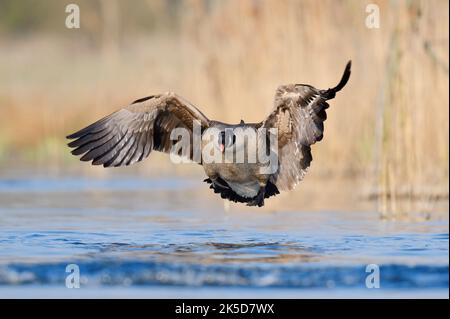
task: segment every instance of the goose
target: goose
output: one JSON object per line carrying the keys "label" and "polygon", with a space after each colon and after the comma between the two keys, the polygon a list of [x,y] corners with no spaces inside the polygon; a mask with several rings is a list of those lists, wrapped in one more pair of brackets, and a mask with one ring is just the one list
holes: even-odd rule
{"label": "goose", "polygon": [[[348,82],[351,72],[351,60],[346,66],[340,81],[335,87],[321,90],[306,84],[295,84],[281,85],[276,90],[273,109],[265,119],[258,123],[246,123],[242,120],[237,124],[229,124],[209,119],[194,105],[182,97],[172,92],[149,96],[136,100],[129,105],[66,137],[71,140],[68,144],[73,155],[81,156],[80,160],[107,167],[117,167],[131,165],[148,157],[152,150],[163,152],[197,162],[202,165],[207,177],[204,181],[209,184],[210,188],[224,199],[259,207],[264,206],[264,200],[285,191],[291,190],[303,179],[312,161],[311,146],[323,138],[324,122],[327,117],[326,110],[329,106],[327,101],[333,99],[336,95]],[[198,152],[194,151],[194,147],[183,148],[178,146],[180,139],[173,139],[173,131],[188,132],[188,141],[192,143],[195,135],[199,135]],[[249,147],[250,143],[246,131],[257,131],[256,147]],[[230,153],[233,159],[237,149],[244,150],[244,161],[229,160]],[[274,160],[269,165],[258,158],[254,161],[255,153],[266,155]],[[213,152],[215,161],[205,157],[205,153],[211,155]],[[267,142],[265,147],[259,147],[261,141]],[[177,144],[179,149],[174,149]]]}

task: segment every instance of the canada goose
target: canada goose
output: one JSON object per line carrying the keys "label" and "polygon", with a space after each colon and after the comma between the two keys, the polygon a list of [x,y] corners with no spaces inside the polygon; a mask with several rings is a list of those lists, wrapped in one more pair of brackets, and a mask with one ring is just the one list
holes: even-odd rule
{"label": "canada goose", "polygon": [[[222,160],[229,149],[238,149],[237,140],[242,134],[235,133],[239,129],[276,129],[275,144],[269,141],[269,133],[265,130],[262,140],[269,142],[269,148],[276,156],[276,170],[261,172],[262,165],[261,161],[249,162],[250,152],[245,162],[222,161],[216,162],[207,161],[202,158],[196,161],[203,165],[211,189],[220,194],[222,198],[237,202],[245,203],[250,206],[264,206],[264,200],[285,190],[290,190],[302,180],[312,160],[311,145],[322,139],[328,105],[326,101],[334,98],[336,93],[346,85],[351,73],[351,61],[349,61],[337,86],[326,90],[320,90],[306,84],[291,84],[278,87],[275,95],[274,108],[264,121],[257,123],[246,123],[242,121],[235,125],[210,120],[198,109],[183,98],[173,93],[154,95],[140,99],[67,137],[74,140],[68,144],[74,155],[82,155],[81,161],[92,161],[92,165],[101,165],[105,167],[130,165],[142,160],[148,156],[152,150],[181,154],[173,149],[176,142],[170,134],[175,129],[185,129],[189,134],[192,143],[196,124],[198,125],[201,139],[200,146],[202,155],[209,141],[220,150],[219,156]],[[193,147],[181,153],[192,160],[195,152]],[[216,138],[206,140],[205,133],[215,129]],[[255,147],[251,152],[256,153]]]}

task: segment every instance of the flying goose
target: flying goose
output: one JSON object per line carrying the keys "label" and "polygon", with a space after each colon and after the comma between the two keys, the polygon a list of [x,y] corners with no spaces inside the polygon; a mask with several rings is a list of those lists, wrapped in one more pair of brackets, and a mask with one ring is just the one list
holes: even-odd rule
{"label": "flying goose", "polygon": [[[208,119],[203,113],[192,104],[180,96],[171,92],[142,98],[67,137],[73,140],[68,145],[74,155],[82,155],[81,161],[92,161],[92,165],[102,165],[106,167],[114,167],[130,165],[145,159],[154,150],[173,154],[176,141],[170,136],[173,129],[184,129],[193,136],[196,124],[200,129],[202,152],[206,147],[204,136],[207,131],[215,130],[217,138],[212,142],[223,160],[228,150],[237,148],[237,129],[264,130],[269,152],[274,151],[276,158],[275,171],[261,171],[262,162],[207,162],[203,158],[198,161],[203,167],[208,178],[204,180],[214,192],[220,194],[222,198],[237,202],[245,203],[249,206],[263,206],[265,198],[277,195],[280,191],[291,190],[302,180],[312,160],[311,145],[322,139],[326,117],[327,101],[331,99],[346,85],[351,73],[351,61],[349,61],[337,86],[324,90],[320,90],[305,84],[291,84],[279,86],[276,91],[273,109],[266,119],[258,123],[246,123],[242,121],[234,125]],[[269,138],[269,129],[276,129],[276,143],[270,143]],[[192,160],[194,156],[193,148],[182,154]]]}

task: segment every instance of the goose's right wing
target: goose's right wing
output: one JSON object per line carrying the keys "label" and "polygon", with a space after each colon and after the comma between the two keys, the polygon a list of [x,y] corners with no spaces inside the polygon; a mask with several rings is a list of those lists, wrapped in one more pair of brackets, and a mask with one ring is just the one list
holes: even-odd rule
{"label": "goose's right wing", "polygon": [[115,112],[67,137],[69,139],[75,139],[67,145],[73,148],[72,155],[82,155],[81,161],[92,161],[92,165],[103,165],[104,167],[129,165],[142,160],[148,156],[152,150],[162,151],[167,153],[171,151],[173,142],[170,138],[171,131],[176,128],[184,128],[189,130],[192,136],[193,122],[197,121],[203,129],[209,126],[209,119],[192,104],[173,93],[156,95],[137,100],[126,107]]}

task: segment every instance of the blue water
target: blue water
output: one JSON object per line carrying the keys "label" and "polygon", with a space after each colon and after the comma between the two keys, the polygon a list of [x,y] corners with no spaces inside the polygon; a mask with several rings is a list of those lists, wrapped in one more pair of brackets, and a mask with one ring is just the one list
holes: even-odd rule
{"label": "blue water", "polygon": [[[224,211],[222,201],[207,191],[207,187],[196,179],[164,178],[147,178],[132,176],[118,176],[99,178],[76,176],[55,176],[36,175],[20,178],[14,177],[0,179],[0,297],[260,297],[440,297],[448,297],[449,279],[449,250],[448,221],[396,222],[380,221],[376,213],[364,212],[323,212],[239,210],[238,205],[229,211]],[[77,264],[80,270],[80,289],[66,289],[67,264]],[[380,274],[380,288],[366,288],[366,267],[370,264],[378,265]]]}

